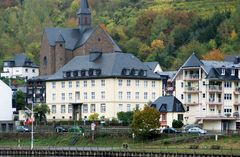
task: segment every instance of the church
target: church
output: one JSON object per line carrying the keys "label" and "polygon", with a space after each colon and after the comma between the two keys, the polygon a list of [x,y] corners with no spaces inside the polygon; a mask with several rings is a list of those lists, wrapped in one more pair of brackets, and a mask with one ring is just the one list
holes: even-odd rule
{"label": "church", "polygon": [[51,75],[58,71],[62,67],[72,59],[77,56],[87,55],[91,52],[99,52],[108,53],[121,52],[121,49],[119,47],[107,32],[100,26],[92,27],[92,15],[91,10],[88,3],[88,0],[81,0],[80,8],[77,13],[79,20],[78,28],[73,29],[69,28],[49,27],[45,29],[42,39],[42,43],[40,53],[40,75]]}

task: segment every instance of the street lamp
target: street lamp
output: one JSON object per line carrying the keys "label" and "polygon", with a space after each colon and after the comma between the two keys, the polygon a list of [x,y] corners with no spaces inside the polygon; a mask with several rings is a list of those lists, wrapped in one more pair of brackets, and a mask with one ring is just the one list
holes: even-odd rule
{"label": "street lamp", "polygon": [[[33,100],[32,104],[31,108],[32,107],[31,111],[29,108],[25,107],[31,114],[32,121],[31,132],[31,151],[33,148],[33,143],[34,139],[33,132],[33,118],[34,114],[33,109],[33,105],[34,101]],[[35,101],[35,92],[33,95]]]}

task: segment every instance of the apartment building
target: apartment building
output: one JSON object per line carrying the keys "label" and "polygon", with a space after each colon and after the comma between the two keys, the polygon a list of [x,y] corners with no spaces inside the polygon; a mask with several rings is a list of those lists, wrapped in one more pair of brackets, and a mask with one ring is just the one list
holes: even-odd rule
{"label": "apartment building", "polygon": [[204,129],[211,130],[233,130],[240,129],[240,118],[239,120],[240,108],[240,61],[238,57],[233,62],[223,61],[211,61],[201,60],[193,53],[178,71],[174,78],[176,86],[175,92],[176,96],[187,108],[187,112],[184,119],[185,124],[191,124],[195,123],[202,124]]}
{"label": "apartment building", "polygon": [[120,53],[109,53],[93,52],[88,55],[82,56],[77,56],[46,80],[46,102],[51,110],[51,112],[47,117],[48,120],[78,120],[89,117],[92,113],[98,113],[100,117],[110,118],[117,117],[117,113],[123,111],[131,111],[135,109],[140,109],[144,107],[144,105],[151,101],[155,101],[160,96],[162,96],[162,81],[160,75],[155,74],[150,68],[134,56],[132,54]]}

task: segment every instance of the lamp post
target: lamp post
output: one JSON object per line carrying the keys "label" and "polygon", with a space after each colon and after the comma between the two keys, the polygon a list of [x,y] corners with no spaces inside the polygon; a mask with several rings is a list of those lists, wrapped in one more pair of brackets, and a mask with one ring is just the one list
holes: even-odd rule
{"label": "lamp post", "polygon": [[33,99],[34,99],[31,106],[32,109],[30,110],[29,108],[25,107],[31,114],[32,121],[31,132],[31,151],[33,148],[33,143],[34,139],[33,132],[33,116],[34,118],[33,105],[35,104],[33,104],[35,100],[35,92],[33,95]]}

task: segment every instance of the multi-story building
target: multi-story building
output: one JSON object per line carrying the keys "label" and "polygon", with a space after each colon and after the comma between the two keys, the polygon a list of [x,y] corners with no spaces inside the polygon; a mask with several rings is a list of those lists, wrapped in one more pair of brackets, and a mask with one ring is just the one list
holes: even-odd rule
{"label": "multi-story building", "polygon": [[10,87],[0,80],[0,113],[0,131],[4,131],[13,130],[13,113],[15,110],[12,106],[12,89]]}
{"label": "multi-story building", "polygon": [[212,130],[231,130],[240,129],[240,121],[239,117],[240,109],[240,62],[236,58],[235,62],[217,61],[211,61],[199,60],[195,54],[192,54],[189,58],[178,71],[174,78],[176,82],[176,97],[187,107],[187,111],[186,115],[184,119],[186,124],[201,123],[205,129]]}
{"label": "multi-story building", "polygon": [[4,61],[3,73],[1,73],[1,77],[14,78],[19,77],[28,79],[34,77],[38,76],[39,74],[39,67],[35,64],[24,54],[17,54],[13,59]]}
{"label": "multi-story building", "polygon": [[94,52],[89,55],[81,56],[77,56],[64,66],[57,72],[46,80],[46,102],[51,110],[51,114],[47,116],[48,120],[67,120],[71,119],[78,120],[82,118],[87,118],[94,113],[98,113],[100,117],[107,117],[105,118],[117,117],[117,113],[123,111],[130,111],[143,108],[148,102],[153,101],[160,96],[162,96],[162,84],[161,77],[153,72],[152,70],[133,55],[124,53],[108,53]]}

